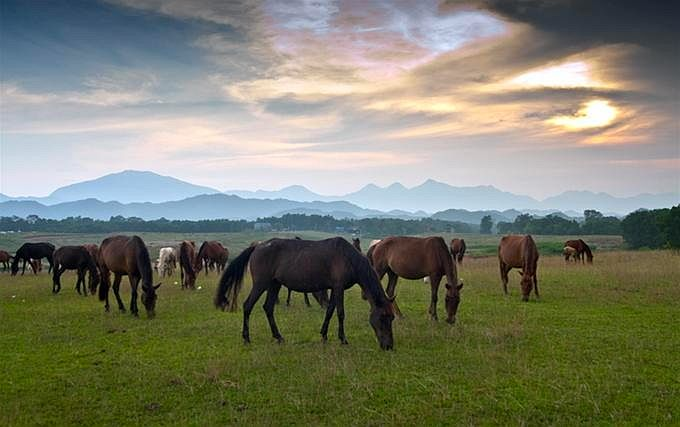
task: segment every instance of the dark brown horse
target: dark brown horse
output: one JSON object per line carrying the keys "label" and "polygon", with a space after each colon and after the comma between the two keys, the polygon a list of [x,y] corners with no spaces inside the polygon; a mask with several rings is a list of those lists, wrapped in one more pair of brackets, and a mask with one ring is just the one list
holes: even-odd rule
{"label": "dark brown horse", "polygon": [[344,328],[344,291],[356,283],[360,285],[371,306],[370,322],[382,349],[391,349],[393,345],[392,323],[394,316],[392,304],[385,294],[374,271],[365,257],[360,254],[343,238],[338,237],[319,241],[313,241],[290,239],[272,239],[248,248],[232,261],[221,277],[214,302],[218,308],[234,310],[247,265],[249,264],[253,282],[252,289],[243,306],[244,311],[242,335],[245,343],[250,343],[249,328],[249,317],[254,306],[262,294],[266,291],[267,295],[264,307],[273,337],[279,341],[284,342],[274,319],[274,309],[280,288],[284,284],[290,289],[300,292],[310,292],[331,289],[331,298],[321,330],[322,339],[326,342],[329,322],[336,308],[338,315],[338,337],[343,344],[347,344]]}
{"label": "dark brown horse", "polygon": [[153,286],[153,276],[150,258],[146,246],[141,238],[137,236],[128,237],[119,235],[106,238],[101,242],[99,254],[99,265],[101,272],[101,285],[99,289],[99,301],[106,301],[104,310],[109,311],[108,291],[110,286],[110,273],[114,272],[113,290],[121,312],[126,312],[119,294],[119,289],[122,276],[127,275],[131,286],[131,296],[130,309],[133,316],[138,316],[137,295],[138,283],[142,280],[142,292],[141,299],[147,311],[147,316],[152,319],[155,315],[156,291],[161,284]]}
{"label": "dark brown horse", "polygon": [[[411,280],[419,279],[429,276],[431,288],[431,302],[429,310],[432,320],[438,320],[436,306],[438,299],[438,290],[442,276],[447,278],[445,305],[447,312],[447,322],[451,324],[455,323],[455,318],[460,301],[460,294],[463,284],[459,285],[456,266],[451,257],[445,242],[441,237],[429,237],[423,238],[398,236],[385,238],[370,248],[368,256],[380,280],[388,273],[388,286],[386,290],[387,296],[394,299],[396,286],[399,276]],[[401,317],[401,313],[395,301],[395,310]]]}
{"label": "dark brown horse", "polygon": [[10,262],[13,258],[9,253],[3,250],[0,250],[0,263],[3,267],[3,271],[5,271],[9,270],[10,266]]}
{"label": "dark brown horse", "polygon": [[454,260],[461,264],[462,264],[463,259],[466,249],[465,239],[461,239],[453,238],[450,243],[450,248],[451,254]]}
{"label": "dark brown horse", "polygon": [[81,245],[86,248],[90,254],[93,260],[97,263],[99,254],[99,249],[98,245],[94,244],[83,244],[85,245]]}
{"label": "dark brown horse", "polygon": [[84,296],[88,294],[85,284],[85,274],[89,271],[89,285],[90,291],[94,294],[100,279],[98,268],[88,249],[83,246],[63,246],[56,250],[53,255],[54,266],[53,273],[53,293],[57,293],[61,290],[60,276],[67,270],[77,270],[77,275],[76,290],[81,295],[81,282]]}
{"label": "dark brown horse", "polygon": [[195,243],[192,241],[183,241],[179,247],[179,258],[181,278],[181,289],[190,289],[194,290],[196,288],[195,284],[197,275],[194,269],[194,264],[196,256],[195,253]]}
{"label": "dark brown horse", "polygon": [[[26,267],[26,262],[31,263],[31,260],[40,260],[45,257],[48,261],[50,266],[48,271],[51,272],[53,267],[53,253],[55,249],[54,245],[46,242],[39,243],[24,243],[17,251],[11,266],[11,273],[13,276],[17,274],[18,270],[18,265],[20,261],[23,261],[22,273],[20,274],[24,275]],[[34,265],[34,273],[38,274],[36,268]]]}
{"label": "dark brown horse", "polygon": [[574,248],[576,251],[575,259],[576,261],[580,260],[583,263],[585,263],[584,257],[587,258],[588,263],[592,264],[593,260],[593,254],[589,246],[581,239],[575,240],[569,240],[565,242],[565,247],[568,246]]}
{"label": "dark brown horse", "polygon": [[227,249],[218,241],[204,241],[197,253],[194,268],[198,274],[204,266],[206,275],[208,274],[209,266],[214,265],[218,271],[222,271],[227,264],[229,253]]}
{"label": "dark brown horse", "polygon": [[508,281],[508,272],[513,268],[520,268],[521,279],[522,301],[528,301],[533,286],[537,298],[539,298],[539,292],[537,280],[537,265],[539,254],[535,243],[533,239],[530,235],[520,236],[511,235],[502,237],[498,249],[498,255],[500,268],[500,272],[504,293],[508,295],[507,285]]}

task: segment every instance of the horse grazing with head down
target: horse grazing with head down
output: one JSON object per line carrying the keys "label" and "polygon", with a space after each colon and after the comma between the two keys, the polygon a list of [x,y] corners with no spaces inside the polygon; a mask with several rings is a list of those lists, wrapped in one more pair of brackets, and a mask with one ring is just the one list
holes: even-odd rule
{"label": "horse grazing with head down", "polygon": [[361,254],[362,252],[361,246],[360,242],[360,239],[358,238],[353,238],[352,240],[352,244]]}
{"label": "horse grazing with head down", "polygon": [[179,247],[179,258],[181,278],[181,289],[190,289],[194,290],[196,287],[195,285],[197,273],[194,269],[194,264],[196,256],[195,253],[195,243],[192,241],[183,241]]}
{"label": "horse grazing with head down", "polygon": [[88,249],[83,246],[63,246],[56,250],[53,255],[54,268],[53,271],[53,293],[57,293],[61,290],[60,276],[67,270],[77,270],[77,274],[76,291],[81,295],[81,282],[84,296],[88,294],[85,284],[85,274],[89,271],[89,286],[91,293],[95,292],[100,279],[98,268]]}
{"label": "horse grazing with head down", "polygon": [[171,247],[164,247],[159,250],[158,264],[158,268],[160,272],[161,277],[172,276],[174,273],[174,269],[176,268],[177,258],[175,249]]}
{"label": "horse grazing with head down", "polygon": [[394,315],[391,301],[386,296],[374,271],[365,257],[360,254],[343,238],[337,237],[319,241],[274,238],[248,248],[232,261],[221,277],[214,302],[218,308],[234,310],[246,268],[249,264],[253,282],[251,291],[243,305],[244,313],[242,335],[245,343],[250,343],[249,326],[249,317],[254,306],[263,293],[267,292],[266,301],[264,307],[272,334],[279,342],[283,342],[283,338],[279,331],[274,318],[274,309],[280,288],[284,284],[290,289],[300,292],[311,292],[331,289],[331,297],[321,330],[322,339],[326,342],[329,322],[336,308],[338,317],[338,337],[343,344],[347,344],[344,328],[344,291],[358,282],[371,306],[369,321],[373,328],[381,348],[387,350],[393,347],[392,323]]}
{"label": "horse grazing with head down", "polygon": [[450,243],[450,251],[453,258],[456,261],[460,264],[462,264],[463,259],[466,249],[465,239],[453,238]]}
{"label": "horse grazing with head down", "polygon": [[[388,284],[386,292],[390,298],[394,298],[398,278],[401,277],[412,280],[419,279],[429,276],[431,288],[431,303],[429,309],[429,314],[433,320],[438,320],[436,307],[440,282],[443,276],[447,278],[445,305],[447,312],[447,322],[451,324],[455,323],[455,318],[460,301],[460,291],[464,285],[458,283],[457,270],[444,240],[440,237],[430,237],[422,238],[414,237],[396,236],[383,239],[369,249],[368,258],[380,279],[388,274]],[[400,308],[394,302],[395,310],[401,316]]]}
{"label": "horse grazing with head down", "polygon": [[504,293],[508,295],[507,285],[508,281],[508,272],[513,268],[520,268],[522,295],[522,301],[528,301],[533,286],[537,298],[539,298],[539,292],[537,280],[537,264],[539,256],[536,244],[530,235],[520,236],[511,235],[502,237],[498,249],[498,255],[500,268],[500,272]]}
{"label": "horse grazing with head down", "polygon": [[24,275],[27,261],[31,265],[34,270],[34,273],[37,274],[37,268],[32,264],[32,260],[40,260],[45,257],[48,261],[50,266],[48,271],[51,272],[53,267],[53,253],[55,249],[54,245],[46,242],[42,242],[40,243],[24,243],[17,251],[11,266],[11,273],[13,276],[17,274],[19,268],[18,265],[20,261],[23,261],[22,273],[20,274]]}
{"label": "horse grazing with head down", "polygon": [[155,308],[157,296],[156,291],[161,284],[153,286],[153,276],[150,258],[146,246],[141,238],[137,236],[130,237],[120,235],[106,238],[101,242],[99,254],[99,265],[101,272],[101,285],[99,289],[99,301],[106,301],[104,310],[109,311],[108,291],[110,286],[110,273],[114,272],[113,290],[121,312],[125,312],[125,308],[119,294],[119,289],[122,276],[127,275],[131,286],[131,296],[130,309],[133,316],[138,316],[137,291],[140,279],[142,283],[142,293],[141,298],[149,318],[153,318],[155,314]]}
{"label": "horse grazing with head down", "polygon": [[[322,291],[312,292],[313,297],[322,308],[328,308],[329,299],[327,289]],[[286,303],[287,307],[291,305],[291,298],[293,290],[288,288]],[[304,292],[304,301],[307,307],[311,307],[309,296],[309,292]],[[302,240],[299,236],[295,236],[294,239],[297,240]]]}
{"label": "horse grazing with head down", "polygon": [[565,242],[565,246],[573,247],[576,251],[575,261],[579,260],[583,263],[585,263],[584,258],[584,254],[587,258],[587,262],[592,264],[593,260],[593,254],[590,247],[581,239],[575,240],[569,240]]}
{"label": "horse grazing with head down", "polygon": [[229,254],[228,250],[218,241],[204,241],[198,251],[195,262],[194,268],[197,272],[200,272],[201,268],[205,267],[205,273],[208,274],[209,267],[212,265],[216,266],[217,271],[222,271],[226,265],[228,260]]}

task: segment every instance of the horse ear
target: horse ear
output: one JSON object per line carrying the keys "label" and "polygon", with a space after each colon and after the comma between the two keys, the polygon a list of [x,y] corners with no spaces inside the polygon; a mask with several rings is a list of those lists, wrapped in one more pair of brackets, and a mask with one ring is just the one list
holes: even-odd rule
{"label": "horse ear", "polygon": [[160,283],[158,284],[154,286],[153,285],[154,290],[156,290],[160,287],[162,283]]}

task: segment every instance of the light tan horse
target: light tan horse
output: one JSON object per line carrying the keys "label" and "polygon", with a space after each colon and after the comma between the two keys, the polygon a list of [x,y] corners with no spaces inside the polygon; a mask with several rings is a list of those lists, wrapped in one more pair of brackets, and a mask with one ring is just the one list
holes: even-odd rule
{"label": "light tan horse", "polygon": [[[386,292],[389,298],[394,297],[397,282],[399,277],[412,280],[419,279],[429,276],[431,288],[431,303],[429,309],[429,314],[433,320],[437,320],[436,306],[438,299],[438,291],[440,282],[443,276],[447,278],[445,304],[447,312],[447,322],[454,323],[460,299],[460,294],[463,284],[458,284],[457,269],[444,240],[440,237],[428,237],[424,238],[412,237],[387,237],[370,248],[367,255],[380,279],[387,273],[389,280]],[[399,308],[395,302],[395,312],[401,315]]]}
{"label": "light tan horse", "polygon": [[522,236],[511,235],[502,237],[498,249],[498,253],[500,272],[504,293],[507,295],[508,272],[513,268],[521,268],[520,273],[522,277],[521,284],[523,301],[528,301],[533,286],[537,298],[539,298],[539,293],[537,279],[537,264],[539,256],[537,248],[533,239],[530,235]]}

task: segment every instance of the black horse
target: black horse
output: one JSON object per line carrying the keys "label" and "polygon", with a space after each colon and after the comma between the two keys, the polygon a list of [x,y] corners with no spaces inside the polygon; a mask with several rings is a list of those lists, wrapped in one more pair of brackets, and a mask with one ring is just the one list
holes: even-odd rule
{"label": "black horse", "polygon": [[392,304],[385,294],[375,272],[371,267],[366,257],[362,255],[344,239],[338,237],[319,241],[311,241],[291,239],[272,239],[249,247],[230,263],[220,280],[214,302],[218,308],[235,310],[237,296],[240,291],[246,268],[249,264],[253,282],[252,290],[243,305],[244,311],[242,336],[245,343],[250,343],[249,328],[249,318],[254,305],[263,293],[267,292],[264,308],[274,338],[283,343],[283,338],[279,331],[274,318],[274,309],[280,288],[284,284],[290,289],[300,292],[312,292],[331,289],[331,298],[321,330],[322,340],[327,341],[328,324],[337,306],[338,314],[338,337],[343,344],[347,344],[344,329],[344,291],[358,282],[372,307],[369,322],[373,328],[381,348],[387,350],[393,347],[392,323],[394,316]]}
{"label": "black horse", "polygon": [[88,249],[83,246],[63,246],[55,251],[53,257],[54,264],[53,277],[53,293],[57,293],[61,290],[60,276],[67,270],[77,270],[77,274],[76,291],[81,295],[81,282],[84,296],[88,294],[85,284],[85,275],[87,270],[89,273],[89,285],[91,293],[95,292],[100,279],[98,268]]}
{"label": "black horse", "polygon": [[24,243],[17,251],[11,266],[11,273],[13,276],[17,274],[19,268],[18,267],[20,260],[23,260],[22,275],[24,275],[27,262],[31,263],[31,259],[36,260],[40,260],[45,257],[49,263],[49,268],[48,272],[51,272],[53,267],[53,254],[56,246],[46,242],[41,242],[39,243]]}
{"label": "black horse", "polygon": [[[327,290],[322,290],[324,291],[312,292],[313,297],[322,308],[327,308],[329,303],[329,299]],[[304,301],[307,307],[311,306],[309,297],[309,293],[304,292]],[[286,303],[287,306],[290,306],[291,300],[291,296],[293,291],[289,287]]]}

